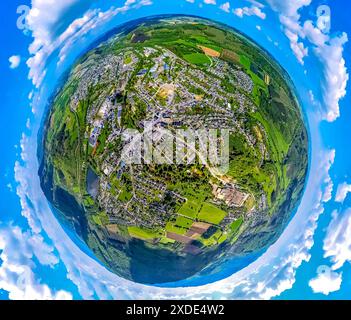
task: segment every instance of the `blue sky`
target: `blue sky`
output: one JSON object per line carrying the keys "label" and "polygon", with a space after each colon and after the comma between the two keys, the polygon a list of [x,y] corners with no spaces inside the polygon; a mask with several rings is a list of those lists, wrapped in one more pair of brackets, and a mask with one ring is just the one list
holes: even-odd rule
{"label": "blue sky", "polygon": [[[348,133],[351,114],[348,75],[351,51],[347,36],[351,34],[351,25],[347,14],[351,8],[343,1],[279,0],[239,0],[231,1],[219,0],[171,1],[151,0],[115,1],[63,0],[54,6],[48,1],[5,0],[1,11],[2,47],[0,54],[2,116],[0,120],[2,130],[0,168],[0,299],[49,299],[178,298],[333,299],[349,299],[351,288],[350,264],[351,260],[351,179],[350,152]],[[86,47],[107,30],[123,22],[144,16],[166,13],[182,13],[198,15],[220,21],[241,30],[269,51],[287,70],[295,83],[309,124],[311,139],[311,169],[304,197],[296,215],[278,241],[261,257],[246,268],[220,281],[193,288],[161,288],[142,286],[119,278],[109,272],[90,256],[86,247],[76,239],[72,240],[57,222],[41,192],[37,175],[36,138],[46,100],[57,83],[59,77]],[[318,28],[316,10],[319,5],[329,5],[331,10],[331,30],[324,33]],[[15,10],[21,5],[31,6],[27,31],[19,30],[15,24],[19,16]]]}

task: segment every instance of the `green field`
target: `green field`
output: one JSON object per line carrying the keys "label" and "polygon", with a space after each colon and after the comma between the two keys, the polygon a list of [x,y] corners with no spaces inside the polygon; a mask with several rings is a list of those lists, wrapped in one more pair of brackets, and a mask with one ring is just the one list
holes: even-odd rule
{"label": "green field", "polygon": [[187,228],[189,229],[193,223],[193,220],[186,218],[182,216],[178,216],[175,223],[176,225],[181,227],[183,228]]}
{"label": "green field", "polygon": [[137,238],[143,240],[151,240],[159,237],[163,235],[155,231],[143,228],[137,227],[128,227],[128,231],[131,237]]}
{"label": "green field", "polygon": [[226,212],[213,205],[209,203],[204,203],[202,207],[198,216],[199,220],[213,224],[218,224],[224,219],[227,214]]}
{"label": "green field", "polygon": [[211,63],[211,59],[207,56],[205,54],[199,53],[190,53],[192,54],[187,54],[183,56],[185,60],[189,62],[190,63],[197,65],[204,65],[209,64]]}
{"label": "green field", "polygon": [[242,224],[243,223],[243,219],[242,217],[236,220],[237,221],[232,222],[230,226],[230,230],[233,234],[237,232]]}
{"label": "green field", "polygon": [[168,222],[165,229],[168,232],[176,233],[177,234],[183,235],[189,230],[186,228],[184,228],[180,226],[178,226],[174,223],[170,222]]}
{"label": "green field", "polygon": [[240,63],[248,70],[250,69],[251,63],[250,59],[246,56],[245,55],[241,55],[240,58]]}
{"label": "green field", "polygon": [[192,218],[196,218],[199,211],[201,207],[201,202],[199,202],[195,200],[190,200],[188,199],[179,210],[178,213],[185,216]]}
{"label": "green field", "polygon": [[102,227],[103,226],[108,224],[109,223],[109,219],[108,215],[104,212],[100,212],[99,214],[92,216],[92,220],[98,225]]}

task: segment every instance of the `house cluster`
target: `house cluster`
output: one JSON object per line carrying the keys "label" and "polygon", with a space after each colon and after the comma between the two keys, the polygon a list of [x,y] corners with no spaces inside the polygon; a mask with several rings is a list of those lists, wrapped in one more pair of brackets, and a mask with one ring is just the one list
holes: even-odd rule
{"label": "house cluster", "polygon": [[213,187],[213,194],[215,197],[217,199],[225,202],[227,206],[232,207],[242,207],[249,196],[249,194],[239,190],[237,186],[233,184],[230,183],[226,184],[222,187],[215,185]]}
{"label": "house cluster", "polygon": [[[87,117],[87,137],[91,147],[96,148],[103,130],[107,128],[105,148],[102,153],[96,156],[102,170],[98,198],[99,205],[108,213],[111,223],[127,225],[138,225],[148,227],[163,226],[175,212],[170,206],[162,201],[167,195],[180,205],[187,200],[176,192],[167,190],[166,185],[136,165],[131,169],[121,159],[124,143],[122,138],[126,128],[125,115],[128,108],[128,117],[139,112],[141,106],[145,106],[146,116],[135,122],[135,127],[141,130],[146,119],[155,127],[205,129],[226,128],[244,135],[248,145],[253,146],[257,143],[257,139],[251,131],[245,128],[245,123],[240,119],[239,114],[254,110],[255,106],[248,96],[253,89],[253,83],[250,77],[240,70],[233,67],[217,58],[213,58],[213,65],[206,70],[202,70],[191,65],[165,48],[156,47],[154,48],[132,49],[127,48],[117,56],[108,56],[101,61],[88,63],[90,67],[79,70],[81,82],[77,91],[71,102],[72,108],[76,108],[77,103],[86,97],[89,87],[99,84],[104,88],[89,109]],[[217,186],[213,191],[215,198],[232,208],[243,206],[250,195],[240,190],[235,184],[229,183],[221,187]],[[239,90],[228,92],[223,88],[223,82],[228,75]],[[106,148],[114,144],[118,147],[112,150]],[[129,174],[128,181],[121,179]],[[235,219],[228,214],[228,219]]]}

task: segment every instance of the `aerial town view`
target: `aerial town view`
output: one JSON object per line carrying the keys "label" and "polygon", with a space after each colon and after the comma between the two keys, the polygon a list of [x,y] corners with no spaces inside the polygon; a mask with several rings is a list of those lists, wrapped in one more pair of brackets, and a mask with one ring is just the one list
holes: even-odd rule
{"label": "aerial town view", "polygon": [[[75,229],[84,241],[107,268],[125,278],[144,283],[162,283],[188,278],[205,269],[211,272],[220,261],[234,257],[241,257],[266,248],[274,242],[288,221],[299,201],[304,187],[308,162],[308,143],[307,134],[299,104],[288,76],[272,57],[249,39],[232,29],[208,20],[183,16],[172,16],[161,18],[140,20],[118,28],[77,61],[54,97],[48,111],[43,134],[43,158],[40,175],[44,193],[57,210],[57,215]],[[194,152],[191,156],[175,146],[176,138],[168,149],[157,148],[165,141],[164,131],[176,136],[180,133],[213,132],[228,131],[228,167],[223,172]],[[223,137],[216,135],[214,144],[201,141],[201,137],[194,137],[193,147],[209,150],[223,148]],[[152,127],[148,134],[154,150],[149,155],[145,150],[135,159],[134,146],[145,144],[147,127]],[[129,132],[141,133],[136,144]],[[183,147],[189,146],[191,139],[187,135]],[[157,156],[165,161],[157,161]]]}

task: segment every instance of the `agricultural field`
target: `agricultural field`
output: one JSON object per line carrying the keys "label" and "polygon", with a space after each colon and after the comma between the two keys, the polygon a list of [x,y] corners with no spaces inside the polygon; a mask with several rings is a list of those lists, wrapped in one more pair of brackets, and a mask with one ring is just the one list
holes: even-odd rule
{"label": "agricultural field", "polygon": [[213,224],[218,224],[224,219],[227,214],[226,212],[209,203],[204,203],[199,213],[198,218],[199,220]]}

